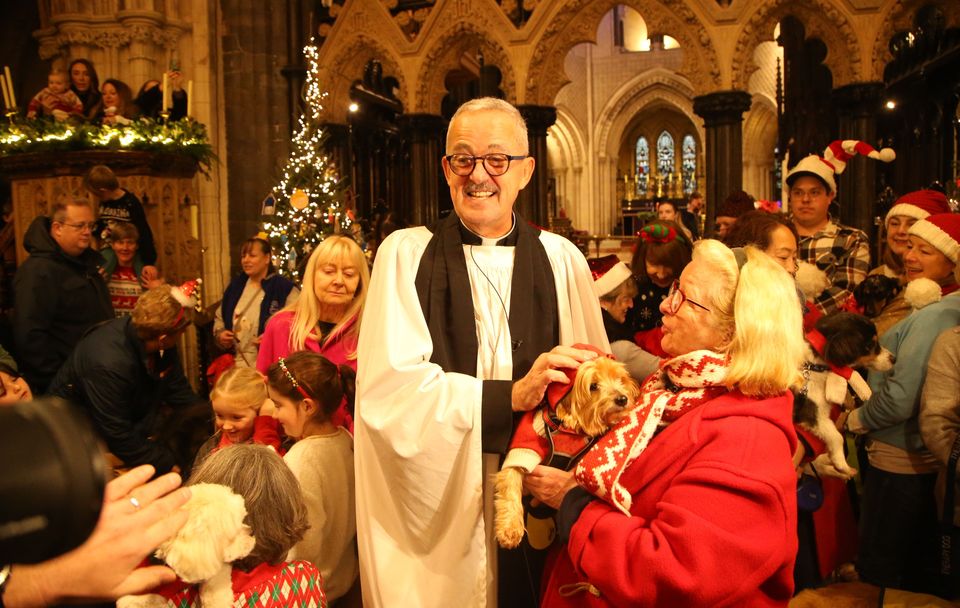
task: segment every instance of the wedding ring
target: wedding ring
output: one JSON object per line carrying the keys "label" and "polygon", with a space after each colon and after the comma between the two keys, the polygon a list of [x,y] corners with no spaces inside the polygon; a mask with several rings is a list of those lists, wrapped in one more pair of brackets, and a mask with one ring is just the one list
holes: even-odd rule
{"label": "wedding ring", "polygon": [[131,496],[129,499],[130,503],[138,510],[141,508],[141,504],[136,497]]}

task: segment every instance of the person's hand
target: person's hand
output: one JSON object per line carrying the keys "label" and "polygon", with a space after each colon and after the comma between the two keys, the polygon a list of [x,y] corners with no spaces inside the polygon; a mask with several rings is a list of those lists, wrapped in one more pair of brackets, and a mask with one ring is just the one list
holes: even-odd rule
{"label": "person's hand", "polygon": [[178,91],[182,90],[182,75],[180,71],[176,70],[172,70],[168,72],[168,80],[172,91]]}
{"label": "person's hand", "polygon": [[852,473],[844,472],[837,469],[831,462],[829,454],[825,452],[819,455],[812,461],[812,465],[821,476],[831,477],[841,479],[845,481],[850,479],[855,475],[857,471],[851,467]]}
{"label": "person's hand", "polygon": [[220,331],[217,335],[217,342],[220,347],[224,349],[228,349],[233,347],[235,339],[234,332],[225,329]]}
{"label": "person's hand", "polygon": [[66,121],[70,116],[68,112],[57,109],[52,110],[52,114],[55,120],[59,122]]}
{"label": "person's hand", "polygon": [[266,416],[273,417],[276,410],[276,406],[272,400],[268,398],[261,405],[258,411],[258,415],[262,416]]}
{"label": "person's hand", "polygon": [[261,344],[262,340],[262,335],[258,336],[257,336],[251,340],[251,344],[255,346],[259,346]]}
{"label": "person's hand", "polygon": [[570,383],[569,377],[561,369],[575,369],[583,362],[597,358],[597,353],[587,350],[582,350],[566,346],[557,346],[550,351],[537,357],[528,373],[522,378],[514,383],[512,389],[512,407],[514,411],[526,411],[534,408],[542,401],[547,387],[551,382]]}
{"label": "person's hand", "polygon": [[180,475],[170,473],[147,483],[154,473],[153,466],[145,465],[134,469],[107,484],[100,518],[91,536],[78,548],[61,556],[34,566],[15,566],[3,600],[8,608],[25,608],[78,601],[113,600],[124,595],[139,594],[174,580],[177,576],[166,566],[138,567],[162,542],[172,537],[185,524],[188,513],[180,508],[191,496],[188,488],[177,489],[181,483]]}
{"label": "person's hand", "polygon": [[578,485],[574,475],[574,471],[565,471],[552,467],[541,465],[537,465],[532,472],[524,477],[524,488],[530,492],[536,500],[555,509],[559,508],[567,492]]}
{"label": "person's hand", "polygon": [[152,265],[144,265],[141,271],[141,281],[145,284],[149,282],[157,281],[160,277],[160,273],[156,266]]}

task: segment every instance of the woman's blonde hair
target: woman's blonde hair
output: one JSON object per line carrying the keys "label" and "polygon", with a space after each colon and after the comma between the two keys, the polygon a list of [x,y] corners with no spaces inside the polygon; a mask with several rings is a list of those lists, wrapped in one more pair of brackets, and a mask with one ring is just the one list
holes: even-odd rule
{"label": "woman's blonde hair", "polygon": [[234,366],[225,371],[218,379],[210,395],[211,400],[222,398],[228,399],[235,404],[258,410],[268,397],[264,376],[255,368]]}
{"label": "woman's blonde hair", "polygon": [[740,269],[733,251],[718,241],[702,240],[694,246],[693,260],[700,260],[709,265],[716,279],[708,290],[708,297],[714,318],[725,337],[724,351],[731,357],[726,381],[749,397],[768,397],[783,393],[797,382],[805,351],[801,307],[793,278],[766,254],[751,245],[744,248],[746,261]]}
{"label": "woman's blonde hair", "polygon": [[309,525],[301,488],[295,476],[280,456],[269,447],[252,444],[235,444],[215,451],[195,469],[187,484],[211,483],[225,485],[243,497],[247,511],[246,523],[250,526],[256,541],[253,551],[246,557],[233,563],[239,568],[247,571],[262,563],[277,564],[284,561],[289,550],[302,539]]}
{"label": "woman's blonde hair", "polygon": [[[288,305],[284,310],[292,310],[294,315],[291,325],[289,344],[291,352],[304,350],[306,339],[311,338],[320,342],[323,337],[317,325],[319,320],[319,303],[314,290],[314,279],[318,266],[336,259],[341,259],[355,266],[359,275],[359,280],[353,300],[342,318],[330,332],[337,333],[356,315],[357,320],[348,331],[347,335],[358,336],[361,319],[370,279],[370,274],[366,258],[361,248],[351,237],[343,235],[332,235],[323,240],[310,256],[304,271],[300,297],[292,305]],[[356,352],[348,353],[348,359],[356,359]]]}

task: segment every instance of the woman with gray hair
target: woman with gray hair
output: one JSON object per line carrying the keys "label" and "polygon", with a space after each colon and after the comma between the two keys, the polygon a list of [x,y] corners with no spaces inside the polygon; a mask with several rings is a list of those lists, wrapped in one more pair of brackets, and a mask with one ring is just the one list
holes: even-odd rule
{"label": "woman with gray hair", "polygon": [[791,277],[759,249],[731,250],[716,240],[702,240],[695,245],[692,259],[663,301],[663,350],[671,357],[643,384],[641,402],[579,462],[574,476],[541,466],[527,477],[526,486],[542,501],[558,509],[558,537],[566,542],[556,549],[556,559],[545,574],[543,606],[731,605],[786,606],[793,593],[793,568],[796,551],[796,478],[792,461],[797,441],[792,422],[792,399],[788,389],[796,381],[804,350],[800,306]]}

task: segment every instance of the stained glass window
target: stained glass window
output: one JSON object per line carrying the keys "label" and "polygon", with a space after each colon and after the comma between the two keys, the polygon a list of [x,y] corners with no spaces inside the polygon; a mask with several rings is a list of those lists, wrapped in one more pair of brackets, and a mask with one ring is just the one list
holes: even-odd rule
{"label": "stained glass window", "polygon": [[696,147],[696,142],[693,135],[689,134],[683,137],[682,146],[682,154],[681,165],[683,185],[683,194],[689,194],[697,189],[696,172],[697,172]]}
{"label": "stained glass window", "polygon": [[636,146],[636,152],[635,175],[637,176],[636,185],[636,195],[640,197],[645,197],[647,193],[649,180],[650,162],[649,145],[647,139],[642,136],[637,139]]}
{"label": "stained glass window", "polygon": [[657,140],[657,169],[662,179],[668,180],[673,174],[675,170],[675,146],[673,138],[669,132],[663,131],[659,136]]}

